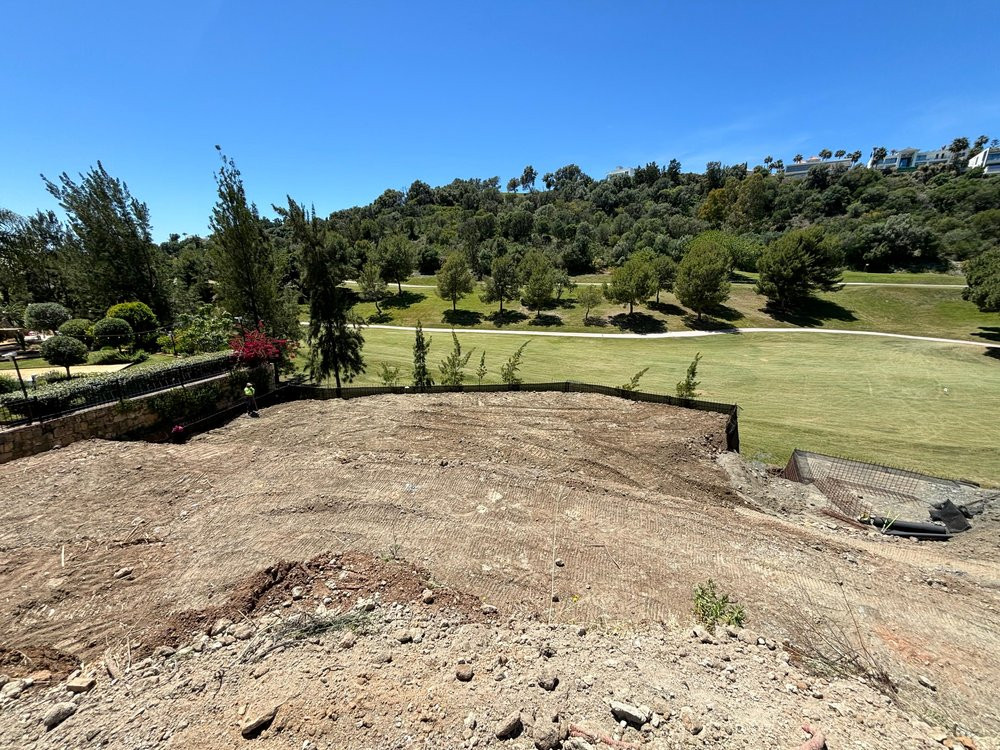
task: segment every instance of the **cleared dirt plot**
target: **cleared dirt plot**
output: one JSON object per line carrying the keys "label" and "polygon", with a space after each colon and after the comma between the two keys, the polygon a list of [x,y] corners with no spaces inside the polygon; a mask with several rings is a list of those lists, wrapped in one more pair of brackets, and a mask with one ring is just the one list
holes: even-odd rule
{"label": "cleared dirt plot", "polygon": [[[897,685],[899,705],[931,724],[951,722],[980,735],[1000,732],[993,680],[1000,671],[1000,554],[995,517],[947,543],[930,546],[852,529],[816,512],[822,501],[723,454],[725,416],[593,395],[506,393],[395,396],[280,404],[179,445],[88,441],[0,467],[0,639],[8,677],[31,671],[10,655],[47,652],[53,680],[65,675],[78,660],[91,665],[111,652],[136,662],[163,644],[177,649],[217,617],[249,622],[262,613],[297,611],[298,600],[336,609],[373,592],[398,605],[381,620],[394,623],[419,604],[423,585],[442,591],[438,602],[458,621],[513,628],[512,639],[556,625],[553,640],[580,626],[620,645],[594,644],[576,654],[580,680],[592,671],[627,672],[652,654],[620,655],[637,646],[636,633],[683,633],[691,624],[691,588],[711,577],[746,608],[751,630],[777,645],[808,627],[862,634]],[[800,722],[805,711],[793,687],[786,662],[768,683],[773,651],[763,648],[748,672],[789,703],[783,721]],[[201,726],[190,716],[174,746],[224,747],[241,698],[231,694],[232,712]],[[347,743],[355,747],[410,746],[387,738],[402,724],[375,716],[379,737]],[[857,719],[805,695],[827,721],[858,737]],[[448,660],[471,648],[485,660],[502,636],[481,634],[443,656]],[[657,659],[678,660],[681,648],[662,635],[673,655],[657,657],[631,684],[655,679]],[[329,737],[350,740],[359,697]],[[777,650],[805,673],[819,654]],[[868,747],[902,747],[898,717],[893,730]],[[456,687],[453,663],[450,680],[434,697],[439,704]],[[414,571],[416,583],[393,577],[393,566]],[[747,730],[759,746],[778,736]],[[463,744],[460,715],[453,746]],[[452,695],[453,710],[472,710]],[[633,733],[633,742],[656,739],[653,735]],[[859,696],[882,700],[869,686]],[[339,583],[322,583],[336,569]],[[413,669],[427,671],[430,655]]]}

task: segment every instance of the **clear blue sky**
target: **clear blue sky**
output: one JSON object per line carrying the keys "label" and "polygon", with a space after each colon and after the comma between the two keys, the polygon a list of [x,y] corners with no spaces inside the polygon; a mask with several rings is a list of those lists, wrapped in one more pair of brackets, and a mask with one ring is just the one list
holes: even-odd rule
{"label": "clear blue sky", "polygon": [[34,2],[7,3],[0,57],[0,205],[22,213],[55,206],[38,176],[82,172],[99,159],[149,205],[157,240],[172,232],[205,233],[214,195],[215,143],[238,161],[250,195],[266,213],[288,193],[323,212],[369,202],[388,186],[403,189],[417,177],[437,186],[457,177],[500,176],[503,184],[530,162],[541,174],[572,162],[598,178],[616,166],[679,158],[685,169],[700,171],[708,159],[731,163],[814,153],[823,147],[868,150],[874,145],[936,147],[956,136],[1000,135],[1000,89],[995,82],[1000,5],[996,0],[967,2],[819,0],[607,2],[270,2],[215,0],[159,2]]}

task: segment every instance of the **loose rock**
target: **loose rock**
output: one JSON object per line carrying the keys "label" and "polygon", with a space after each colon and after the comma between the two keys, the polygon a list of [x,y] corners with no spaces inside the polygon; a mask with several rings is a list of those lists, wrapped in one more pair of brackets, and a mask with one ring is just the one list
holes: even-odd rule
{"label": "loose rock", "polygon": [[44,715],[41,721],[49,732],[75,713],[77,709],[76,705],[70,702],[62,702],[54,704]]}
{"label": "loose rock", "polygon": [[522,732],[523,726],[519,712],[513,712],[497,724],[495,735],[497,739],[504,740],[515,738]]}
{"label": "loose rock", "polygon": [[462,682],[468,682],[472,680],[474,675],[474,671],[472,665],[468,664],[460,664],[456,670],[456,678]]}

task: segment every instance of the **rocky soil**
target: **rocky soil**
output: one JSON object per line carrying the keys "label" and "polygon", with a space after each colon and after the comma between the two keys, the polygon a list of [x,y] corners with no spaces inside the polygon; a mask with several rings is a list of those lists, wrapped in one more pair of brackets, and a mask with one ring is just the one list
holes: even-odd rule
{"label": "rocky soil", "polygon": [[0,747],[228,748],[232,747],[357,748],[531,748],[577,750],[612,748],[807,748],[814,734],[831,748],[992,748],[995,742],[928,725],[871,684],[855,678],[821,677],[799,661],[794,650],[750,629],[648,626],[612,632],[508,618],[465,595],[434,584],[424,571],[401,560],[376,560],[350,553],[325,555],[290,569],[241,618],[219,618],[179,637],[174,623],[164,625],[165,643],[149,648],[111,650],[64,676],[9,663],[20,676],[0,676]]}

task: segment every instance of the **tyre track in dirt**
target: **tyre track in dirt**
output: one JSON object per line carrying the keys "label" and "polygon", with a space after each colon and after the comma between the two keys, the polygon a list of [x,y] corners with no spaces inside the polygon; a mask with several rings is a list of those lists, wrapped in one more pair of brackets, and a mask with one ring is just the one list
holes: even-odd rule
{"label": "tyre track in dirt", "polygon": [[[712,576],[747,607],[753,625],[780,637],[787,630],[790,611],[821,611],[842,622],[850,606],[866,631],[883,633],[884,654],[908,669],[929,670],[952,704],[981,709],[993,702],[988,675],[1000,673],[1000,593],[980,585],[988,580],[994,560],[952,560],[947,551],[804,525],[744,509],[714,457],[724,443],[723,416],[585,394],[527,394],[390,396],[351,401],[297,402],[266,409],[259,420],[245,418],[182,445],[88,442],[0,467],[0,478],[13,494],[0,513],[0,569],[10,571],[0,584],[0,642],[52,644],[78,653],[100,651],[106,640],[140,636],[145,625],[172,612],[221,603],[236,579],[282,559],[305,560],[325,550],[354,548],[389,558],[396,554],[422,564],[443,584],[475,594],[507,615],[630,628],[647,621],[689,622],[692,586]],[[946,567],[964,571],[965,588],[943,591],[919,582]],[[117,546],[130,535],[148,534],[152,543]],[[566,565],[552,568],[554,522],[556,556]],[[124,566],[134,573],[118,580],[112,574]],[[62,569],[59,549],[66,544],[68,564]]]}

